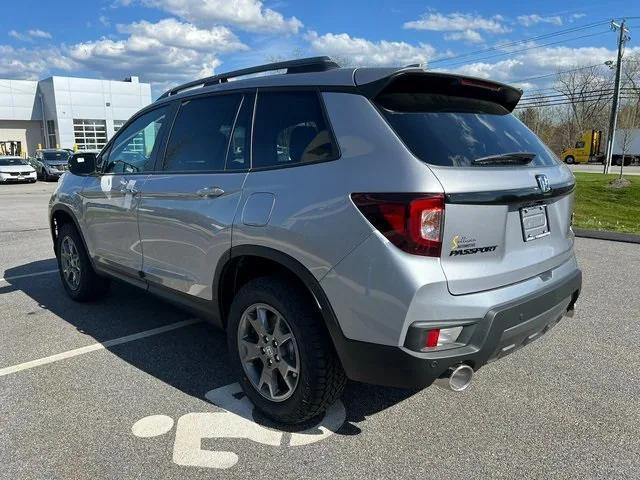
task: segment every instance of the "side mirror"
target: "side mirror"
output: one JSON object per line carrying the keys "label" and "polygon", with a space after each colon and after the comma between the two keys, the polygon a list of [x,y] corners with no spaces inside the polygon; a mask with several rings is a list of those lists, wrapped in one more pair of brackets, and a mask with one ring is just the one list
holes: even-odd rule
{"label": "side mirror", "polygon": [[87,152],[85,153],[81,152],[77,152],[69,158],[68,164],[70,172],[75,175],[90,175],[96,172],[96,154]]}

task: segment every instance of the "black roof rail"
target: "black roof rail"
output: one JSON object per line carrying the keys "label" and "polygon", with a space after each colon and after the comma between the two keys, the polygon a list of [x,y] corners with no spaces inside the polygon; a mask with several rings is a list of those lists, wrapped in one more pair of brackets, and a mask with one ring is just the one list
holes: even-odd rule
{"label": "black roof rail", "polygon": [[272,63],[259,66],[242,69],[220,74],[189,82],[170,89],[158,98],[161,99],[180,93],[180,92],[197,86],[205,87],[226,82],[232,78],[244,76],[252,74],[286,69],[287,74],[297,73],[320,72],[338,68],[340,66],[328,56],[312,57]]}

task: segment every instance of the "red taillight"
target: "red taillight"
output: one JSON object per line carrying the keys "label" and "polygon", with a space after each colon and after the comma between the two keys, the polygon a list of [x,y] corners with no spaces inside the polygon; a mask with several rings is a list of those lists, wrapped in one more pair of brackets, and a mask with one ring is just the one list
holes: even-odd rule
{"label": "red taillight", "polygon": [[429,348],[434,348],[438,346],[438,342],[440,333],[440,329],[432,329],[427,332],[426,340],[425,343],[424,347]]}
{"label": "red taillight", "polygon": [[354,203],[371,224],[396,246],[409,253],[420,255],[438,257],[441,252],[442,227],[444,219],[444,198],[442,194],[372,193],[355,193],[350,196]]}

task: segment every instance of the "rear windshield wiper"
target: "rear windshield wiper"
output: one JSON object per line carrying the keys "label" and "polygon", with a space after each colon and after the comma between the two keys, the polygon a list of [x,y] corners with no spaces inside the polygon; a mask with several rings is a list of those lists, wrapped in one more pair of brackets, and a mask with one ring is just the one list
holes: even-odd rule
{"label": "rear windshield wiper", "polygon": [[471,162],[475,165],[522,165],[530,163],[536,156],[536,154],[531,152],[512,152],[510,153],[506,153],[481,157],[475,159]]}

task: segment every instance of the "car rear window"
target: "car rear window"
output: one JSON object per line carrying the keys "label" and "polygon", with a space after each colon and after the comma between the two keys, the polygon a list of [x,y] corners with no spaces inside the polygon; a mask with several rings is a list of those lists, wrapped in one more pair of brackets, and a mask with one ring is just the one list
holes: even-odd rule
{"label": "car rear window", "polygon": [[423,93],[385,93],[376,99],[376,103],[391,126],[411,151],[421,160],[430,164],[457,167],[475,166],[473,160],[483,157],[518,152],[530,152],[535,154],[534,158],[527,166],[552,166],[557,164],[557,159],[538,137],[504,107],[496,103],[478,99]]}
{"label": "car rear window", "polygon": [[66,151],[55,151],[51,152],[43,152],[43,158],[48,161],[67,161],[70,156],[70,153]]}

